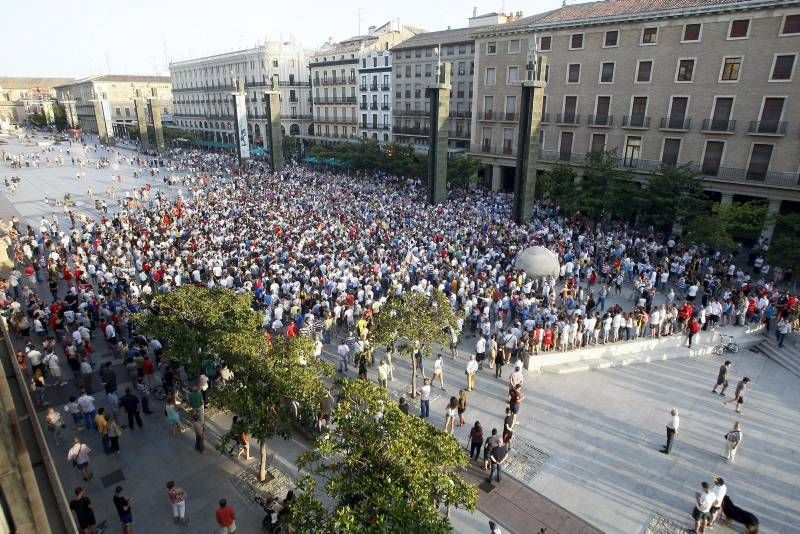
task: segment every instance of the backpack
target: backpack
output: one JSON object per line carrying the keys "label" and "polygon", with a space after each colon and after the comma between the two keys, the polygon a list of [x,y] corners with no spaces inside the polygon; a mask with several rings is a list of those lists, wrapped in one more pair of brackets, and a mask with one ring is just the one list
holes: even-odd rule
{"label": "backpack", "polygon": [[741,439],[741,432],[737,430],[733,430],[735,431],[728,432],[725,436],[726,440],[731,443],[733,444],[737,444]]}

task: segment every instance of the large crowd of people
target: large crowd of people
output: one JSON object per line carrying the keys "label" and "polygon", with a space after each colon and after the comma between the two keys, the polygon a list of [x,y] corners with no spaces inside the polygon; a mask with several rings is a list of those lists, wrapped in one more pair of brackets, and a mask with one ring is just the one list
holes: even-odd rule
{"label": "large crowd of people", "polygon": [[[276,174],[257,162],[242,170],[232,156],[189,150],[173,151],[167,159],[151,160],[98,149],[96,162],[43,153],[2,157],[11,168],[44,164],[73,165],[136,166],[136,177],[117,201],[90,213],[63,203],[63,213],[42,218],[37,227],[14,218],[6,228],[12,239],[9,255],[16,268],[0,284],[0,302],[14,331],[29,345],[18,361],[29,366],[44,401],[44,388],[62,383],[61,359],[88,394],[92,389],[96,335],[103,336],[113,355],[126,361],[141,392],[155,385],[148,377],[172,372],[161,359],[161,343],[137,335],[131,318],[153,296],[189,283],[250,293],[269,335],[310,335],[337,351],[345,364],[352,359],[365,379],[372,349],[366,342],[372,319],[386,299],[410,291],[444,291],[459,319],[459,331],[452,331],[451,357],[467,352],[467,375],[488,364],[500,379],[502,365],[537,354],[651,337],[687,334],[689,346],[696,332],[720,325],[761,322],[785,335],[797,321],[797,297],[779,288],[780,275],[765,265],[766,239],[754,244],[747,264],[737,264],[735,256],[683,243],[671,234],[621,223],[595,224],[579,214],[565,214],[552,204],[536,203],[530,223],[519,225],[511,221],[509,196],[480,189],[454,190],[442,205],[428,206],[420,180],[365,173],[351,175],[293,164]],[[558,253],[560,276],[534,280],[513,267],[516,253],[535,244]],[[511,405],[500,443],[508,445],[522,396],[520,376],[510,391]],[[461,427],[466,401],[463,392],[447,408],[451,432],[457,415]],[[376,370],[383,386],[393,370],[384,361]],[[87,413],[74,398],[76,422]],[[463,334],[474,335],[476,342],[465,342]],[[83,187],[79,169],[75,189]],[[91,414],[85,425],[96,424]]]}

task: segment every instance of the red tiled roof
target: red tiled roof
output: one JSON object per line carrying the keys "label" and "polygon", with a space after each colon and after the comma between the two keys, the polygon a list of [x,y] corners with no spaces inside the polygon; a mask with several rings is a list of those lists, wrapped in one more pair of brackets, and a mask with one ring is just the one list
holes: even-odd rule
{"label": "red tiled roof", "polygon": [[576,4],[569,5],[551,12],[535,21],[537,23],[552,23],[612,16],[642,14],[650,12],[667,11],[687,8],[737,3],[738,0],[606,0],[602,1]]}

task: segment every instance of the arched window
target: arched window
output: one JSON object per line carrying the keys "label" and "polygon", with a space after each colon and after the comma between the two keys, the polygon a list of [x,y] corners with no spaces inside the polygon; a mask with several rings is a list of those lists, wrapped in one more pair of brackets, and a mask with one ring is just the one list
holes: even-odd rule
{"label": "arched window", "polygon": [[298,124],[291,124],[290,127],[290,135],[292,136],[296,136],[300,134],[300,128]]}

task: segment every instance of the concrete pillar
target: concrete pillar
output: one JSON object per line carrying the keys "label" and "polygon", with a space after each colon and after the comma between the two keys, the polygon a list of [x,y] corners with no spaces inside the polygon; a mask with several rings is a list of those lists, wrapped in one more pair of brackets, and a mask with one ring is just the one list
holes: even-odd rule
{"label": "concrete pillar", "polygon": [[537,57],[532,49],[528,59],[527,74],[527,79],[522,82],[522,92],[519,121],[512,216],[517,223],[524,223],[531,219],[536,186],[539,148],[538,139],[542,113],[545,84],[543,74],[546,68],[547,62],[545,57]]}
{"label": "concrete pillar", "polygon": [[108,132],[103,109],[103,104],[101,100],[92,100],[98,137],[101,143],[107,144],[111,133]]}
{"label": "concrete pillar", "polygon": [[780,211],[781,204],[781,200],[774,199],[770,199],[768,204],[767,221],[761,233],[761,237],[771,240],[775,229],[775,220]]}
{"label": "concrete pillar", "polygon": [[437,82],[426,89],[426,95],[430,100],[430,123],[429,152],[428,185],[428,202],[433,205],[445,202],[447,198],[447,169],[448,147],[448,131],[447,122],[449,117],[451,84],[450,79],[450,63],[440,62],[437,66]]}
{"label": "concrete pillar", "polygon": [[501,190],[502,186],[502,167],[496,164],[492,166],[492,171],[491,190],[496,192]]}
{"label": "concrete pillar", "polygon": [[731,194],[723,193],[721,196],[721,204],[725,205],[730,204],[732,204],[733,200],[733,195]]}
{"label": "concrete pillar", "polygon": [[165,149],[165,145],[163,129],[161,118],[161,112],[160,101],[156,98],[150,98],[150,114],[152,118],[155,136],[155,149],[159,154],[163,153]]}
{"label": "concrete pillar", "polygon": [[143,98],[135,98],[134,101],[135,113],[137,121],[137,125],[139,130],[140,144],[142,151],[145,152],[149,151],[151,148],[148,132],[147,111],[147,101]]}
{"label": "concrete pillar", "polygon": [[285,164],[285,159],[283,151],[283,137],[281,129],[280,110],[280,93],[278,76],[274,75],[272,81],[272,89],[265,92],[266,98],[266,112],[268,119],[268,133],[271,164],[274,172],[282,170]]}

